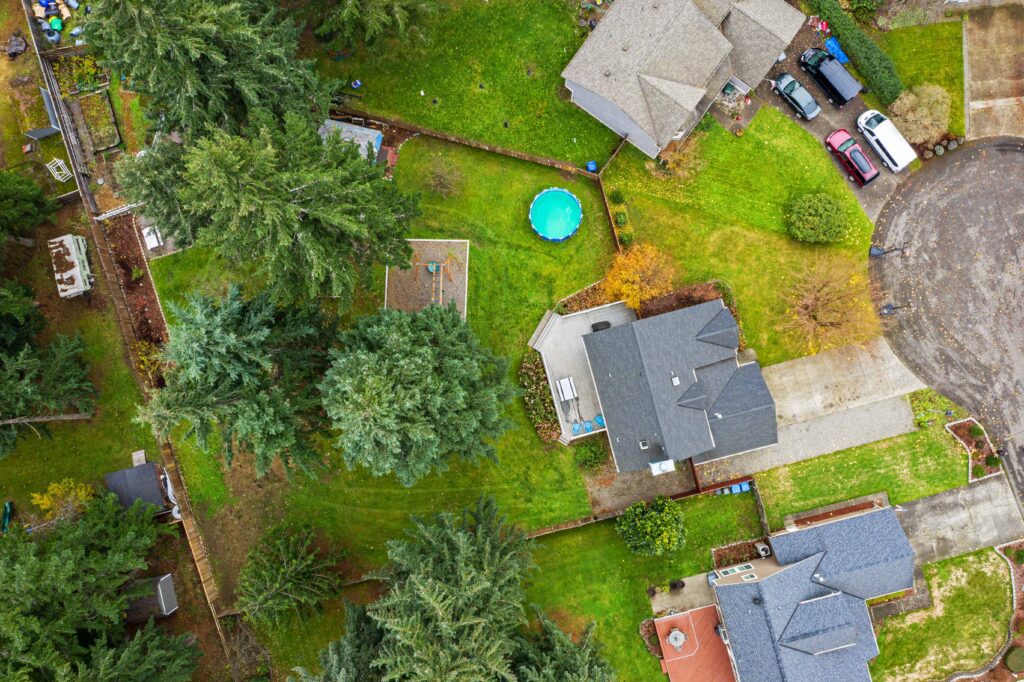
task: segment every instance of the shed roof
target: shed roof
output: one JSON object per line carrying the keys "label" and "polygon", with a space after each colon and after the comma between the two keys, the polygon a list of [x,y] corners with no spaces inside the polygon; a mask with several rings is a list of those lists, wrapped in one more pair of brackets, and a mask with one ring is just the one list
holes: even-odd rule
{"label": "shed roof", "polygon": [[[383,141],[383,134],[377,130],[340,121],[326,119],[318,131],[322,139],[326,140],[331,133],[338,133],[344,140],[355,142],[359,147],[363,156],[367,158],[376,158]],[[367,154],[368,145],[372,145],[373,151],[372,157]]]}
{"label": "shed roof", "polygon": [[115,494],[124,507],[129,507],[137,500],[141,500],[162,510],[167,507],[163,489],[160,483],[159,472],[156,462],[147,462],[139,465],[107,474],[104,478],[105,483],[109,490]]}

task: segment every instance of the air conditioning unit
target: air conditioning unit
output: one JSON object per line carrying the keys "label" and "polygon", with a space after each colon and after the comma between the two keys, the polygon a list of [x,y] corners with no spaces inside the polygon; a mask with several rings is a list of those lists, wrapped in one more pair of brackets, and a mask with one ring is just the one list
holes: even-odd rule
{"label": "air conditioning unit", "polygon": [[767,557],[771,555],[771,548],[767,543],[759,542],[755,544],[755,548],[760,558]]}

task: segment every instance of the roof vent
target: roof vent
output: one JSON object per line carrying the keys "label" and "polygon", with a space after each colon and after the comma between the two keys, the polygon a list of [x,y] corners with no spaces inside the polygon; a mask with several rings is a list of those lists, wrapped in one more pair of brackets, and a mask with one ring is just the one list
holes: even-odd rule
{"label": "roof vent", "polygon": [[756,606],[760,606],[763,602],[763,601],[760,596],[756,596],[752,598],[752,603]]}
{"label": "roof vent", "polygon": [[612,72],[608,69],[605,69],[603,73],[604,76],[606,77],[610,77],[611,73]]}
{"label": "roof vent", "polygon": [[646,440],[640,440],[639,442],[639,446],[640,450],[644,451],[649,449],[649,442]]}

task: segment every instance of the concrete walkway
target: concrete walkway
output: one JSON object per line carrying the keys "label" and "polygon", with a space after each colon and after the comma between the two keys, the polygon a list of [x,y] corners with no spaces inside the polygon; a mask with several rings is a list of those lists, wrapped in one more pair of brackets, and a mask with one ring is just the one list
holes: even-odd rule
{"label": "concrete walkway", "polygon": [[929,563],[1012,541],[1024,537],[1024,520],[1018,510],[1012,490],[1005,476],[1000,474],[975,483],[897,506],[897,515],[916,553],[918,564]]}
{"label": "concrete walkway", "polygon": [[1007,135],[1024,136],[1024,42],[1019,38],[1024,30],[1024,6],[1008,5],[1000,7],[983,9],[971,12],[965,25],[966,63],[969,125],[967,125],[971,139]]}

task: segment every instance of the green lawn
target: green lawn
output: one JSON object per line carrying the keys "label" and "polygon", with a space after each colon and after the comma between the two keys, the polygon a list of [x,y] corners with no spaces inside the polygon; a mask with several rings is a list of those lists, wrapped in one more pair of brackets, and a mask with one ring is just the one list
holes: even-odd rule
{"label": "green lawn", "polygon": [[941,423],[935,423],[904,435],[826,455],[756,474],[757,485],[765,506],[770,526],[774,530],[783,528],[783,516],[880,491],[887,491],[891,503],[897,504],[933,494],[966,484],[967,467],[966,452],[944,429]]}
{"label": "green lawn", "polygon": [[[605,173],[605,190],[622,189],[638,239],[652,243],[675,258],[687,283],[717,278],[727,281],[734,292],[746,341],[757,351],[762,364],[768,365],[808,354],[803,343],[780,333],[776,328],[786,311],[785,285],[816,251],[830,249],[866,266],[866,256],[873,227],[842,177],[817,140],[772,107],[763,107],[740,139],[715,123],[696,143],[697,169],[687,179],[651,173],[652,162],[628,145]],[[839,198],[852,227],[845,242],[835,247],[812,247],[797,242],[786,235],[784,218],[790,202],[807,192],[826,192]]]}
{"label": "green lawn", "polygon": [[566,160],[582,165],[591,158],[603,163],[617,144],[617,135],[570,102],[562,92],[561,72],[586,37],[577,24],[578,3],[573,0],[519,0],[515,2],[481,2],[477,0],[450,0],[450,9],[430,19],[424,27],[431,39],[426,45],[414,41],[390,42],[373,50],[362,49],[337,62],[311,41],[307,46],[309,56],[317,57],[321,73],[363,82],[350,106],[453,134],[527,152]]}
{"label": "green lawn", "polygon": [[959,20],[922,26],[903,28],[877,34],[876,38],[881,48],[892,58],[901,79],[908,89],[926,83],[939,85],[949,92],[951,101],[950,122],[950,132],[954,135],[965,135],[963,52],[962,38],[963,24]]}
{"label": "green lawn", "polygon": [[736,541],[758,537],[760,529],[752,495],[724,496],[705,495],[681,501],[686,511],[686,546],[672,556],[657,558],[641,558],[630,554],[610,521],[541,538],[534,556],[539,568],[532,579],[527,598],[542,607],[563,627],[577,631],[591,621],[597,622],[596,635],[602,645],[604,655],[617,671],[618,679],[631,682],[660,682],[665,679],[657,660],[648,654],[638,634],[639,623],[652,615],[646,590],[649,585],[662,585],[672,580],[702,573],[712,569],[711,548]]}
{"label": "green lawn", "polygon": [[1005,641],[1008,623],[1012,613],[1012,597],[1007,565],[992,549],[985,550],[923,566],[934,605],[927,610],[908,613],[887,619],[877,637],[880,654],[869,666],[875,682],[913,682],[942,679],[956,672],[972,670],[988,662]]}
{"label": "green lawn", "polygon": [[[133,422],[141,395],[125,356],[123,343],[111,303],[107,298],[102,272],[95,268],[98,290],[91,299],[79,298],[65,301],[57,298],[48,251],[43,244],[27,264],[11,275],[33,287],[40,295],[49,324],[46,334],[82,332],[86,345],[85,358],[91,368],[90,376],[99,391],[94,418],[85,422],[73,422],[55,425],[50,428],[52,438],[23,435],[11,455],[0,461],[0,498],[13,499],[18,507],[27,510],[31,493],[44,490],[49,483],[68,477],[101,485],[104,473],[131,466],[130,452],[144,448],[151,457],[158,457],[157,447],[149,429]],[[43,226],[36,238],[45,239],[69,231],[53,226]],[[86,234],[80,225],[76,231]],[[90,237],[90,249],[94,248]]]}

